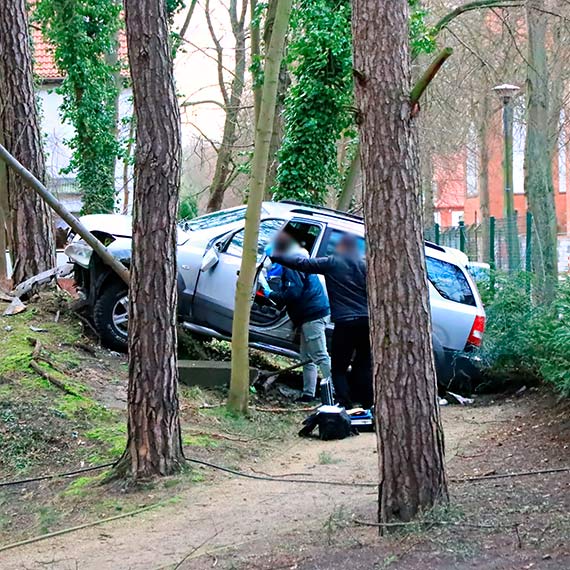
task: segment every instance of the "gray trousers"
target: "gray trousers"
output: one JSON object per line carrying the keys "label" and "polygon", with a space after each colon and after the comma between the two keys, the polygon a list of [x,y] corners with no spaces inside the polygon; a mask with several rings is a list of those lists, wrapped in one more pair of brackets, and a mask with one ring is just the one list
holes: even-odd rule
{"label": "gray trousers", "polygon": [[319,368],[323,379],[331,377],[331,361],[327,350],[325,330],[326,330],[326,318],[321,318],[316,320],[305,323],[300,327],[300,353],[302,361],[310,360],[310,362],[303,367],[303,395],[315,396]]}

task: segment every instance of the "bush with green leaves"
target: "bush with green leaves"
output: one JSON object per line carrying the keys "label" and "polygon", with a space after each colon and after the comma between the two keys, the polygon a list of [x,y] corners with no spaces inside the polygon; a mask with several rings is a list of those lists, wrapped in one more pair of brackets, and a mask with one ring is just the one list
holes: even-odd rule
{"label": "bush with green leaves", "polygon": [[560,283],[555,301],[552,305],[534,305],[529,291],[529,276],[522,273],[519,277],[497,276],[494,297],[486,304],[487,326],[480,355],[482,359],[484,376],[495,388],[506,387],[510,384],[525,384],[543,381],[553,386],[558,392],[566,397],[570,396],[570,279]]}

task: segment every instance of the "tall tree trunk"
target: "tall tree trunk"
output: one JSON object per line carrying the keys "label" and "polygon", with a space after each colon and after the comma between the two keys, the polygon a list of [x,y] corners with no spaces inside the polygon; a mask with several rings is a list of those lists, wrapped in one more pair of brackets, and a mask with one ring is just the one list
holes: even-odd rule
{"label": "tall tree trunk", "polygon": [[481,260],[488,263],[490,259],[490,220],[489,185],[489,164],[490,156],[488,140],[488,126],[491,119],[489,102],[489,98],[486,94],[483,99],[478,137],[479,143],[479,197],[481,220],[481,225],[482,251]]}
{"label": "tall tree trunk", "polygon": [[[5,0],[0,11],[0,91],[3,95],[4,108],[0,110],[0,129],[4,131],[5,145],[8,151],[39,179],[43,181],[45,174],[45,160],[42,147],[38,114],[34,90],[30,41],[26,12],[25,0]],[[7,176],[10,226],[9,231],[12,259],[14,264],[12,278],[16,284],[56,265],[53,221],[49,209],[33,191],[25,186],[22,180],[10,171]]]}
{"label": "tall tree trunk", "polygon": [[525,188],[534,223],[532,260],[533,268],[536,277],[534,293],[539,301],[550,302],[554,299],[557,282],[557,233],[553,183],[552,176],[552,123],[549,113],[549,83],[546,54],[546,16],[544,12],[544,0],[530,0],[527,4],[528,48],[527,63],[527,134],[525,152]]}
{"label": "tall tree trunk", "polygon": [[354,0],[352,17],[356,95],[360,124],[361,157],[365,181],[364,206],[367,232],[368,286],[375,395],[375,410],[379,463],[379,521],[385,522],[395,519],[406,521],[440,501],[447,501],[447,488],[444,464],[443,434],[437,401],[437,391],[432,347],[428,291],[422,234],[418,147],[410,97],[411,76],[408,31],[408,0],[393,0],[379,3],[375,0]]}
{"label": "tall tree trunk", "polygon": [[125,0],[125,13],[129,61],[133,90],[136,122],[135,187],[133,206],[133,250],[129,296],[129,356],[128,435],[127,448],[117,468],[117,474],[138,480],[157,475],[167,475],[177,471],[183,463],[183,458],[179,418],[176,322],[177,282],[176,251],[176,220],[179,192],[181,160],[181,138],[179,110],[175,91],[166,6],[163,0]]}
{"label": "tall tree trunk", "polygon": [[434,202],[435,198],[433,190],[434,167],[433,162],[433,157],[434,151],[431,145],[427,144],[425,145],[420,145],[420,159],[423,212],[423,225],[426,230],[432,230],[435,222],[435,206]]}
{"label": "tall tree trunk", "polygon": [[[259,21],[257,18],[257,8],[258,4],[257,0],[250,0],[250,15],[251,19],[250,28],[252,69],[257,70],[260,63],[261,53],[261,38]],[[258,82],[257,72],[254,72],[252,78],[254,106],[254,133],[258,123],[261,103],[261,86]]]}
{"label": "tall tree trunk", "polygon": [[362,176],[362,169],[360,151],[360,145],[358,142],[354,157],[350,163],[348,171],[336,205],[337,209],[341,211],[348,211],[353,198],[355,194],[358,183]]}
{"label": "tall tree trunk", "polygon": [[225,113],[224,129],[221,143],[218,149],[216,164],[207,207],[207,212],[213,212],[221,209],[225,193],[231,179],[233,150],[238,137],[238,118],[241,107],[242,95],[244,86],[246,63],[246,44],[245,13],[247,5],[247,0],[243,0],[241,15],[237,16],[237,0],[230,0],[229,10],[232,29],[235,40],[235,63],[229,95],[224,84],[223,72],[220,68],[222,60],[222,48],[216,36],[210,15],[209,1],[206,2],[206,12],[209,29],[216,46],[218,60],[220,88],[224,99]]}
{"label": "tall tree trunk", "polygon": [[246,218],[242,259],[237,283],[232,333],[232,357],[230,390],[228,400],[228,408],[234,412],[246,413],[248,408],[249,392],[249,367],[248,348],[250,313],[252,302],[252,288],[255,277],[260,216],[265,184],[278,84],[278,77],[292,4],[292,0],[278,0],[271,40],[266,53],[260,113],[256,135]]}
{"label": "tall tree trunk", "polygon": [[[7,267],[7,259],[6,255],[7,249],[7,233],[9,226],[8,213],[9,215],[7,167],[5,163],[0,162],[0,289],[8,278]],[[0,145],[5,145],[3,133],[0,120]],[[1,110],[4,106],[0,92],[0,108]]]}

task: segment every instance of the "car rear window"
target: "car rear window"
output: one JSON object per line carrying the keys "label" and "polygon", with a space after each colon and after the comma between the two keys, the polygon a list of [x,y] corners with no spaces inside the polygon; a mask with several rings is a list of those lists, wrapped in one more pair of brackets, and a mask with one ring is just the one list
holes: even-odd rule
{"label": "car rear window", "polygon": [[476,302],[472,291],[468,281],[464,274],[458,266],[426,255],[427,274],[429,280],[441,296],[445,299],[468,305],[476,306]]}
{"label": "car rear window", "polygon": [[[334,254],[337,246],[342,237],[348,233],[344,231],[333,229],[328,235],[323,255],[328,256]],[[360,236],[355,236],[357,239],[358,247],[361,255],[364,256],[366,251],[366,246],[364,238]]]}

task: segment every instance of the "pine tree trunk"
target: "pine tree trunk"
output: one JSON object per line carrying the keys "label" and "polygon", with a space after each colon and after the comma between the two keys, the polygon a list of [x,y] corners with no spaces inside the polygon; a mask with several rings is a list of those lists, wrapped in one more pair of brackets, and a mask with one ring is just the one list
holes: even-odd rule
{"label": "pine tree trunk", "polygon": [[525,152],[525,188],[534,223],[532,259],[533,271],[536,277],[534,293],[538,300],[550,302],[554,299],[557,282],[557,233],[552,170],[552,139],[554,135],[551,131],[552,122],[549,113],[549,82],[546,55],[546,20],[544,0],[529,0],[527,7],[528,42],[527,73],[527,134]]}
{"label": "pine tree trunk", "polygon": [[[435,198],[433,190],[433,180],[434,174],[433,157],[434,151],[430,144],[424,146],[424,151],[420,156],[421,172],[422,199],[423,205],[423,224],[426,230],[432,230],[435,222]],[[420,145],[420,152],[422,148]]]}
{"label": "pine tree trunk", "polygon": [[176,325],[177,278],[176,257],[176,222],[181,166],[180,116],[175,92],[166,8],[164,0],[126,0],[125,8],[129,63],[132,81],[136,122],[135,185],[133,205],[133,251],[129,297],[129,357],[128,436],[127,449],[117,468],[117,474],[137,480],[157,475],[167,475],[177,471],[183,462],[179,417]]}
{"label": "pine tree trunk", "polygon": [[237,283],[232,333],[232,357],[230,390],[228,400],[228,408],[232,411],[245,414],[248,408],[249,392],[249,367],[248,348],[250,313],[252,302],[252,288],[255,277],[260,216],[265,184],[278,84],[279,72],[292,4],[292,0],[279,0],[277,6],[271,39],[266,55],[260,111],[256,135],[246,218],[242,259]]}
{"label": "pine tree trunk", "polygon": [[437,402],[437,392],[432,347],[428,291],[423,245],[417,137],[409,97],[411,80],[408,29],[408,0],[394,0],[379,3],[375,0],[355,0],[353,7],[354,60],[362,162],[365,184],[364,206],[367,232],[368,287],[375,396],[375,410],[379,463],[379,521],[385,522],[395,519],[406,521],[440,501],[448,500],[444,461],[443,434]]}
{"label": "pine tree trunk", "polygon": [[[22,0],[5,0],[0,11],[0,86],[4,107],[0,115],[0,128],[4,131],[5,146],[10,153],[39,179],[43,181],[45,174],[45,161],[42,146],[38,114],[34,90],[30,41],[26,13],[26,2]],[[48,207],[35,192],[25,186],[22,180],[13,172],[7,172],[10,227],[9,240],[14,264],[12,278],[15,284],[44,271],[52,268],[56,265],[53,221]]]}

